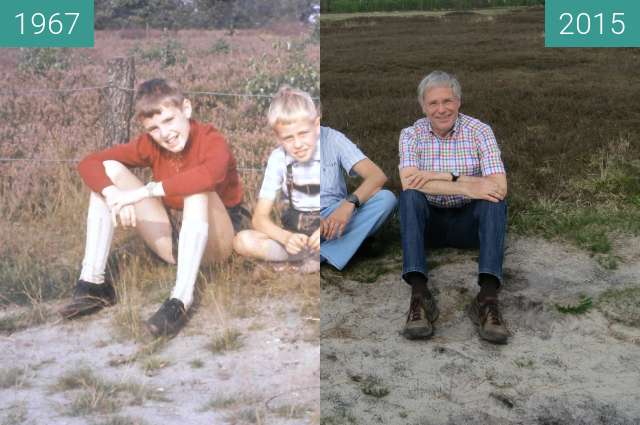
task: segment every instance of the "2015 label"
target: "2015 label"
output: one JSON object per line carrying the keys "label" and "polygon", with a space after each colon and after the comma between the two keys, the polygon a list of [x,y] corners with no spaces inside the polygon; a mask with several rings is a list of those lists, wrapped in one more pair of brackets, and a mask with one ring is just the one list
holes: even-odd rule
{"label": "2015 label", "polygon": [[[584,35],[590,33],[592,28],[591,23],[592,23],[591,16],[587,13],[582,12],[577,15],[574,22],[574,14],[567,12],[565,12],[560,15],[560,21],[566,21],[567,23],[560,32],[561,35],[574,35],[573,28],[580,34]],[[624,13],[619,12],[612,13],[610,25],[608,28],[613,34],[618,35],[623,34],[625,30]],[[604,35],[605,27],[604,13],[599,13],[593,16],[594,22],[599,25],[596,29],[600,28],[598,34]]]}

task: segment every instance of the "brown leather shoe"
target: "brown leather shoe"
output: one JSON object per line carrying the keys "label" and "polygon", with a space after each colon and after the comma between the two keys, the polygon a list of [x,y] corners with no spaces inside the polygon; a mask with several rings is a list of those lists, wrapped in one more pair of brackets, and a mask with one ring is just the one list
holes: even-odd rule
{"label": "brown leather shoe", "polygon": [[498,344],[506,344],[510,333],[500,312],[497,298],[485,298],[481,303],[476,296],[468,308],[469,316],[473,323],[478,326],[479,334],[481,338],[490,342]]}
{"label": "brown leather shoe", "polygon": [[436,321],[439,315],[439,311],[435,299],[432,297],[426,299],[420,296],[412,296],[407,321],[403,330],[403,335],[408,339],[426,339],[432,336],[434,332],[434,328],[432,323]]}

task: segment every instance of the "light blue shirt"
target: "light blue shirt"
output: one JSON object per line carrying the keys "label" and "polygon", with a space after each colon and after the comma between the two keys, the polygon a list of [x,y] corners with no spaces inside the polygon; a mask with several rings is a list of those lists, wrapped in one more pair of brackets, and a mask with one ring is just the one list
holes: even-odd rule
{"label": "light blue shirt", "polygon": [[327,127],[321,127],[320,143],[321,151],[321,183],[320,200],[321,208],[323,209],[345,199],[348,194],[344,177],[345,172],[351,176],[357,175],[353,170],[353,166],[360,161],[367,158],[345,135],[340,132]]}

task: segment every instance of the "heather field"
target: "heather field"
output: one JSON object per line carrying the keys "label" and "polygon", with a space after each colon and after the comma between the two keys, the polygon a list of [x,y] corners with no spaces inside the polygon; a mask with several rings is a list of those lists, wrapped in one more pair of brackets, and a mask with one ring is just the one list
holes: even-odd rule
{"label": "heather field", "polygon": [[462,112],[491,124],[501,148],[509,179],[509,221],[501,305],[512,336],[507,346],[496,346],[480,341],[464,310],[476,292],[477,251],[437,250],[429,257],[430,285],[439,301],[441,314],[431,341],[406,341],[399,333],[406,320],[410,290],[400,279],[402,264],[397,217],[340,275],[326,266],[321,269],[321,383],[322,424],[445,424],[449,425],[630,424],[640,423],[638,391],[640,326],[640,124],[637,70],[640,66],[639,49],[544,49],[544,8],[538,7],[510,10],[419,14],[407,13],[324,16],[321,25],[323,123],[344,132],[389,175],[388,186],[399,194],[398,159],[398,133],[422,116],[415,94],[419,81],[434,68],[454,73],[462,83]]}
{"label": "heather field", "polygon": [[[76,160],[104,145],[102,127],[106,100],[102,89],[107,79],[106,62],[117,56],[134,56],[136,84],[153,77],[173,78],[183,87],[194,106],[195,119],[214,124],[226,136],[237,159],[249,206],[253,205],[268,154],[275,146],[264,118],[266,98],[215,95],[189,92],[272,94],[283,80],[319,95],[319,46],[317,32],[300,24],[284,22],[259,30],[161,32],[156,30],[97,31],[95,49],[41,50],[4,50],[0,65],[0,117],[0,361],[0,424],[106,424],[317,423],[319,419],[319,280],[274,272],[270,269],[235,257],[223,265],[200,269],[198,304],[185,330],[172,341],[149,340],[141,323],[153,313],[172,288],[176,270],[153,257],[132,230],[117,229],[107,271],[118,291],[119,303],[105,312],[69,323],[60,321],[56,312],[71,291],[78,276],[83,251],[85,218],[89,193],[74,169]],[[82,91],[50,91],[50,89],[89,88]],[[137,134],[139,127],[132,122],[131,135]]]}

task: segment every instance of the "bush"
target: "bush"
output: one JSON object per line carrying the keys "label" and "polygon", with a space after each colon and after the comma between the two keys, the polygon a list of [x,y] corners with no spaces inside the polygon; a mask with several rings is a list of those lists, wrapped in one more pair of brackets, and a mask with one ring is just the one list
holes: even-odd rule
{"label": "bush", "polygon": [[18,67],[20,72],[30,74],[45,75],[52,69],[61,70],[65,70],[69,68],[69,62],[67,58],[67,53],[66,49],[43,48],[25,48],[20,50],[20,59]]}
{"label": "bush", "polygon": [[[306,91],[313,97],[319,97],[320,93],[320,79],[318,65],[311,64],[304,55],[297,53],[298,49],[289,48],[290,52],[283,62],[283,71],[275,74],[265,67],[268,62],[264,56],[257,60],[252,60],[250,64],[252,77],[248,78],[246,82],[246,88],[247,92],[256,95],[271,95],[275,93],[281,85],[286,84],[299,89]],[[266,108],[270,103],[271,97],[260,97],[255,101],[259,108]]]}
{"label": "bush", "polygon": [[137,46],[129,53],[144,60],[154,62],[159,62],[163,67],[167,67],[185,63],[187,59],[185,49],[177,40],[169,38],[165,38],[161,44],[153,45],[147,49],[143,49],[139,46]]}
{"label": "bush", "polygon": [[216,54],[225,54],[230,53],[231,49],[231,46],[228,41],[223,38],[220,38],[216,40],[216,41],[212,46],[210,50],[211,53]]}

